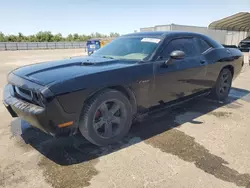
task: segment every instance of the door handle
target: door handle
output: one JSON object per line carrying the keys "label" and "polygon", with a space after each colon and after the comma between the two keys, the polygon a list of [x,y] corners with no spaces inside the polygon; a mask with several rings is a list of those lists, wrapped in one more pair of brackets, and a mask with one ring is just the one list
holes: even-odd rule
{"label": "door handle", "polygon": [[205,64],[207,62],[205,60],[201,60],[200,63],[201,64]]}

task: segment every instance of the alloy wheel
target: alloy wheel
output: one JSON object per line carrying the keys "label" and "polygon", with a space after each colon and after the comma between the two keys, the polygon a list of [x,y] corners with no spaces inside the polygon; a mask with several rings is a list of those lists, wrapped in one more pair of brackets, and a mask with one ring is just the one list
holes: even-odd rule
{"label": "alloy wheel", "polygon": [[93,125],[94,129],[96,132],[100,137],[108,139],[114,137],[119,134],[122,130],[125,122],[126,112],[125,108],[121,101],[117,100],[110,100],[102,103],[97,109],[95,113],[93,121]]}

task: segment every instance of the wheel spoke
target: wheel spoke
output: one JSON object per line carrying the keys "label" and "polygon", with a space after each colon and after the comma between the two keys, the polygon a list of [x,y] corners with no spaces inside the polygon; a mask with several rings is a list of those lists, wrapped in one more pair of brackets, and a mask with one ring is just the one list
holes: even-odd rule
{"label": "wheel spoke", "polygon": [[114,115],[120,108],[120,105],[117,103],[113,103],[112,107],[108,110]]}
{"label": "wheel spoke", "polygon": [[101,108],[99,108],[104,116],[108,115],[108,111],[109,111],[106,103],[104,103],[99,107]]}
{"label": "wheel spoke", "polygon": [[121,117],[114,116],[111,122],[119,125],[121,122]]}
{"label": "wheel spoke", "polygon": [[227,88],[231,87],[230,86],[230,83],[224,83],[223,86]]}
{"label": "wheel spoke", "polygon": [[105,127],[104,136],[107,137],[111,137],[112,135],[112,123],[105,123]]}
{"label": "wheel spoke", "polygon": [[228,80],[228,74],[224,74],[226,75],[223,75],[223,79],[224,81]]}
{"label": "wheel spoke", "polygon": [[94,123],[94,127],[96,130],[102,127],[105,122],[101,119],[100,121]]}
{"label": "wheel spoke", "polygon": [[220,93],[223,93],[225,91],[223,87],[220,88]]}

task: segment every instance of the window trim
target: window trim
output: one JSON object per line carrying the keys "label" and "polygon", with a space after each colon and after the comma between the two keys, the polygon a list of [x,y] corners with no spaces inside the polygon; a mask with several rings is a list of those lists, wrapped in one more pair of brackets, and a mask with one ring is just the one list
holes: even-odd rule
{"label": "window trim", "polygon": [[202,40],[207,43],[207,44],[209,47],[209,48],[202,52],[199,53],[203,55],[212,49],[214,48],[208,41],[200,37],[196,37],[198,36],[194,37],[196,40],[197,38],[196,43],[199,49],[199,45],[197,40]]}
{"label": "window trim", "polygon": [[201,53],[203,55],[212,49],[214,48],[210,46],[208,49]]}

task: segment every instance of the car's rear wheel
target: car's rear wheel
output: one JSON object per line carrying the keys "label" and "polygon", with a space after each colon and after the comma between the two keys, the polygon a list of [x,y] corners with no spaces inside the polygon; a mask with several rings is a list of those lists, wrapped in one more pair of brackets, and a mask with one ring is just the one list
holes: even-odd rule
{"label": "car's rear wheel", "polygon": [[215,86],[212,90],[212,98],[213,98],[220,101],[225,101],[227,98],[231,88],[232,82],[232,75],[231,71],[227,68],[226,68],[222,70],[219,75]]}
{"label": "car's rear wheel", "polygon": [[83,111],[80,117],[79,128],[80,131],[83,136],[92,143],[99,146],[108,145],[116,142],[123,138],[128,132],[131,126],[132,122],[132,108],[130,103],[126,96],[120,92],[116,90],[107,89],[93,96],[86,104],[83,109]]}

